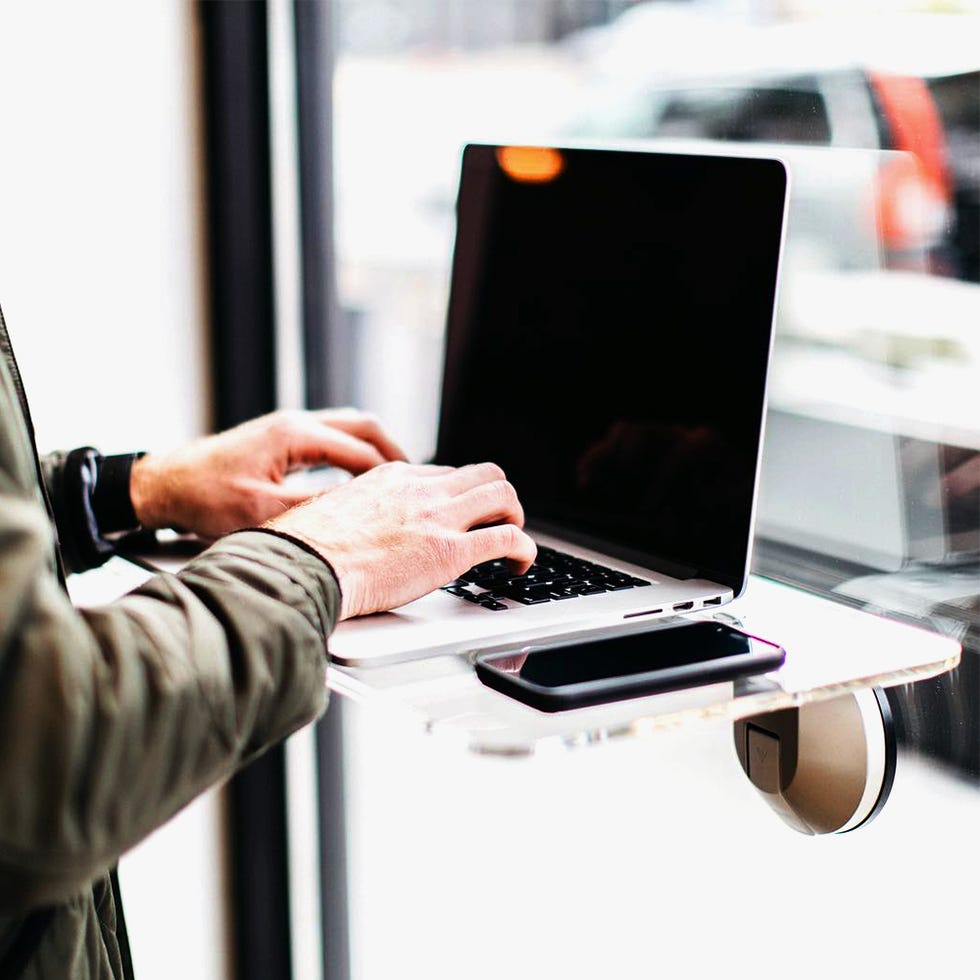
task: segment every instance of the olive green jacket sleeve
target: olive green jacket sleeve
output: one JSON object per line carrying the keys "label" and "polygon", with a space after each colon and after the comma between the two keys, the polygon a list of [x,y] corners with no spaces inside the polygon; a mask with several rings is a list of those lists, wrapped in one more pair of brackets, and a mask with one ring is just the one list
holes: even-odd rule
{"label": "olive green jacket sleeve", "polygon": [[329,565],[293,542],[257,531],[232,534],[189,563],[178,575],[158,575],[132,594],[104,608],[80,612],[72,606],[55,574],[53,528],[31,482],[33,465],[26,457],[0,384],[0,913],[12,913],[71,897],[117,860],[120,854],[165,821],[207,787],[227,777],[243,762],[315,717],[325,706],[326,639],[337,619],[340,593]]}

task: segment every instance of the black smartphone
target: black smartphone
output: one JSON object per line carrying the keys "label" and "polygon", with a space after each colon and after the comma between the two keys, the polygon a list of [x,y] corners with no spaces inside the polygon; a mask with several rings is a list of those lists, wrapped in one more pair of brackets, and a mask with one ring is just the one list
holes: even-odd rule
{"label": "black smartphone", "polygon": [[641,632],[586,640],[499,649],[478,654],[474,662],[477,675],[484,684],[540,710],[552,712],[647,695],[663,691],[696,686],[775,669],[785,661],[785,651],[780,646],[715,621],[698,621]]}

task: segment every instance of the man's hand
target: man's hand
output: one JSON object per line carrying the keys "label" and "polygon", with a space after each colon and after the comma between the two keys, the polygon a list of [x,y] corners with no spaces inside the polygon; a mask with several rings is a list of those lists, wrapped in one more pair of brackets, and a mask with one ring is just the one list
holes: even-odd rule
{"label": "man's hand", "polygon": [[295,508],[266,522],[266,526],[302,540],[330,561],[340,583],[342,595],[341,618],[392,609],[440,587],[480,562],[503,557],[513,560],[516,574],[526,571],[536,556],[536,546],[523,530],[524,514],[515,492],[499,467],[488,462],[459,468],[393,463],[379,467],[349,482],[332,487]]}
{"label": "man's hand", "polygon": [[330,464],[357,475],[387,461],[404,460],[404,454],[372,416],[352,409],[312,411],[279,411],[245,423],[220,434],[198,440],[173,452],[143,457],[134,464],[129,490],[139,524],[147,528],[175,528],[213,539],[238,528],[258,525],[308,498],[310,493],[287,489],[282,480],[293,471]]}

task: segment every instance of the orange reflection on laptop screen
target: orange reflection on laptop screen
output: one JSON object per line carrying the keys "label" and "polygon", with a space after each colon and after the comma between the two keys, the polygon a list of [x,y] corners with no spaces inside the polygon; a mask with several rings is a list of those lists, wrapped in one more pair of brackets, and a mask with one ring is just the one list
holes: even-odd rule
{"label": "orange reflection on laptop screen", "polygon": [[497,161],[502,170],[513,180],[526,183],[545,183],[558,177],[564,168],[564,159],[560,151],[554,148],[543,147],[503,146],[496,150]]}

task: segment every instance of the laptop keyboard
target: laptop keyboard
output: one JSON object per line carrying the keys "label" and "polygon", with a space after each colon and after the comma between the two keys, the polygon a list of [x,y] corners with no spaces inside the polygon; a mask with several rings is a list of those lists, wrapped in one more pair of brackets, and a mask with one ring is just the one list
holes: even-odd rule
{"label": "laptop keyboard", "polygon": [[646,586],[651,584],[646,580],[545,547],[539,547],[536,561],[524,575],[515,575],[507,560],[500,559],[483,563],[474,567],[454,581],[443,587],[442,591],[490,610],[499,611],[509,608],[507,600],[523,605],[530,605]]}

